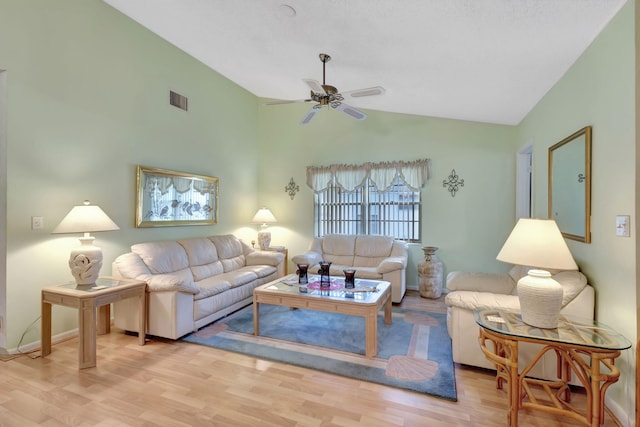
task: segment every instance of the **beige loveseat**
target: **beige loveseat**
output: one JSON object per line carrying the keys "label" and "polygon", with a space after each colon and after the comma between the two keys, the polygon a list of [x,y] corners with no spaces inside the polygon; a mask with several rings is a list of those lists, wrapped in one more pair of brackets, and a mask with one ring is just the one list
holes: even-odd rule
{"label": "beige loveseat", "polygon": [[[257,286],[276,279],[284,274],[283,254],[279,252],[254,250],[251,246],[232,235],[223,235],[188,239],[142,243],[131,246],[131,252],[119,256],[112,264],[113,276],[143,280],[147,282],[148,302],[147,333],[151,335],[175,339],[194,331],[252,302],[253,289]],[[137,330],[138,307],[131,298],[114,304],[114,326],[130,331]]]}
{"label": "beige loveseat", "polygon": [[[509,273],[501,274],[486,273],[452,272],[448,274],[446,286],[448,293],[445,299],[447,307],[447,328],[452,341],[452,353],[454,362],[484,368],[495,369],[494,365],[487,360],[480,347],[478,340],[478,327],[473,316],[473,310],[480,307],[518,309],[520,308],[516,290],[517,281],[527,273],[528,267],[514,266]],[[563,288],[564,292],[561,315],[570,315],[590,319],[594,319],[594,291],[583,274],[578,271],[554,271],[552,276]],[[555,358],[548,352],[532,372],[532,376],[552,380],[557,379],[557,368]],[[538,344],[524,343],[519,346],[518,357],[522,366],[531,361],[542,347]]]}
{"label": "beige loveseat", "polygon": [[331,262],[330,274],[343,276],[343,270],[349,268],[355,268],[357,278],[383,280],[391,283],[392,291],[392,301],[397,303],[401,302],[406,290],[406,280],[405,275],[408,257],[408,246],[406,242],[396,240],[392,237],[364,235],[346,235],[336,234],[314,239],[308,251],[303,254],[294,256],[292,260],[294,264],[309,264],[309,272],[316,273],[321,261]]}

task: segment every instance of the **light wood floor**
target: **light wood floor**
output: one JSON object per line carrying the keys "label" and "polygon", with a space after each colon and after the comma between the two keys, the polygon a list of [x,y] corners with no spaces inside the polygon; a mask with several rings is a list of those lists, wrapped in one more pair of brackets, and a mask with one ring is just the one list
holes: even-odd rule
{"label": "light wood floor", "polygon": [[[192,344],[153,338],[144,346],[138,346],[136,337],[113,329],[111,334],[98,337],[98,367],[81,371],[77,370],[77,339],[54,344],[52,354],[42,360],[37,353],[0,362],[0,426],[275,426],[506,426],[506,392],[495,389],[494,373],[456,365],[458,402],[452,402],[415,393],[236,354]],[[579,425],[570,420],[539,413],[520,411],[520,426],[553,426]],[[407,308],[427,307],[444,311],[443,300],[426,300],[410,292],[401,305]],[[584,402],[584,394],[574,393],[574,403]],[[617,426],[607,413],[604,426]]]}

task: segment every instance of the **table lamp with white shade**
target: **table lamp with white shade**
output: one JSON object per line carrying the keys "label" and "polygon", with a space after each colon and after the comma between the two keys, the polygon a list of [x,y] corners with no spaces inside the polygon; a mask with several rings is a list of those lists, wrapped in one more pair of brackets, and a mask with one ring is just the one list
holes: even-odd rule
{"label": "table lamp with white shade", "polygon": [[271,240],[271,233],[266,230],[268,223],[273,223],[278,222],[273,214],[269,209],[265,207],[261,207],[254,216],[251,222],[254,223],[261,224],[261,230],[258,234],[258,239],[259,245],[261,249],[265,249],[269,248]]}
{"label": "table lamp with white shade", "polygon": [[95,238],[89,234],[93,232],[119,230],[119,228],[106,214],[101,208],[95,205],[90,205],[90,201],[84,201],[83,205],[79,206],[74,206],[71,211],[67,214],[52,232],[57,234],[66,233],[84,233],[84,236],[79,239],[81,244],[78,248],[72,250],[69,259],[69,266],[77,285],[91,285],[95,283],[98,278],[102,263],[103,256],[100,248],[93,245]]}
{"label": "table lamp with white shade", "polygon": [[578,268],[558,227],[554,220],[547,220],[522,218],[518,222],[507,239],[497,257],[498,261],[524,266],[532,267],[526,276],[522,277],[517,284],[517,292],[519,297],[522,320],[529,325],[541,328],[556,328],[558,324],[563,297],[563,290],[560,284],[554,280],[546,269],[563,270],[577,270]]}

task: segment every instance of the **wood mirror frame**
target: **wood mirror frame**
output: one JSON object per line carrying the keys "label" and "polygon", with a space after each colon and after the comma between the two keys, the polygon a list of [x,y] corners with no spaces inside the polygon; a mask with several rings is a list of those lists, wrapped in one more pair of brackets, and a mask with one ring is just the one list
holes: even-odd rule
{"label": "wood mirror frame", "polygon": [[591,242],[590,229],[591,207],[591,138],[592,130],[591,126],[587,126],[550,147],[548,153],[548,217],[555,220],[562,234],[566,238],[587,243]]}

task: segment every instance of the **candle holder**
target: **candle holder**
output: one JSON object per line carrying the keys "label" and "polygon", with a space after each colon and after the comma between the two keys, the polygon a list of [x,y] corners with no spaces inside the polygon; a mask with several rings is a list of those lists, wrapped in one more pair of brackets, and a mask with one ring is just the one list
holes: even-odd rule
{"label": "candle holder", "polygon": [[320,268],[318,272],[319,273],[321,277],[320,282],[320,288],[323,289],[329,289],[331,284],[330,279],[330,268],[331,262],[327,262],[323,261],[321,262],[320,263]]}

